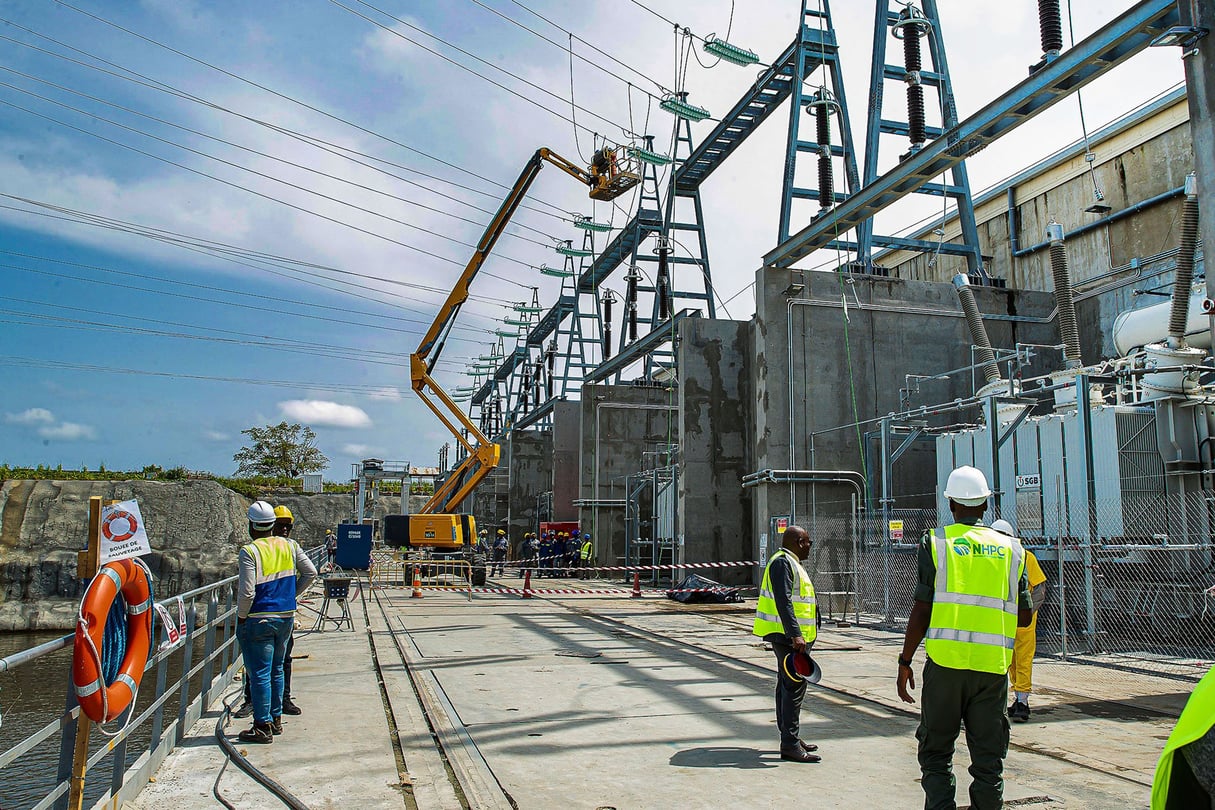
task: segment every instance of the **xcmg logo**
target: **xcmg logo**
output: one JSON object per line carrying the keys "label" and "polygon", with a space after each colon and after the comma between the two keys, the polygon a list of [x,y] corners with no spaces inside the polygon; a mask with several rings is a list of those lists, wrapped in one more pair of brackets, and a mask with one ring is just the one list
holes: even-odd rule
{"label": "xcmg logo", "polygon": [[977,557],[1005,557],[1007,553],[1006,547],[999,544],[975,542],[965,537],[960,537],[953,541],[952,549],[959,556],[966,556],[973,555]]}

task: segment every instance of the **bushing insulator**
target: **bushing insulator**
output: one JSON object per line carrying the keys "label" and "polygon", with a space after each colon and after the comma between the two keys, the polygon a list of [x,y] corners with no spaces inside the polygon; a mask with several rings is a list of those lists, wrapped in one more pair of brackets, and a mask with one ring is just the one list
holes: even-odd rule
{"label": "bushing insulator", "polygon": [[1038,0],[1041,39],[1042,49],[1045,54],[1057,54],[1063,49],[1063,27],[1059,0]]}

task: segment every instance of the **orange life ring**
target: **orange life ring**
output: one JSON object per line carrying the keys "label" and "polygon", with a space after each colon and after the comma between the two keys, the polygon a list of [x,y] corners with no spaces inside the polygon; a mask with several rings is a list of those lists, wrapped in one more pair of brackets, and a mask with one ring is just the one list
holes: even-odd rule
{"label": "orange life ring", "polygon": [[[102,527],[102,531],[108,539],[114,542],[121,542],[133,537],[138,527],[138,522],[133,514],[124,510],[117,510],[108,514],[103,522]],[[127,521],[127,528],[125,534],[114,534],[111,530],[110,524],[119,519],[123,519]]]}
{"label": "orange life ring", "polygon": [[[83,713],[94,722],[103,723],[116,719],[132,702],[137,692],[147,662],[152,640],[152,606],[150,577],[145,567],[135,559],[127,558],[105,564],[91,582],[82,601],[75,637],[73,663],[73,683],[76,696]],[[120,591],[127,603],[128,625],[126,653],[114,682],[107,687],[101,675],[101,651],[106,621],[112,604]]]}

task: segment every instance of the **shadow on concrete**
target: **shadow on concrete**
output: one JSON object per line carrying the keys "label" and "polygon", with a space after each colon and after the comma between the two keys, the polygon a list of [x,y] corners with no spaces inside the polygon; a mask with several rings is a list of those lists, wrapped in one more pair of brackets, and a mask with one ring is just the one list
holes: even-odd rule
{"label": "shadow on concrete", "polygon": [[762,751],[752,748],[725,746],[709,746],[679,751],[670,758],[670,765],[678,767],[752,769],[764,769],[776,767],[780,760],[779,751]]}

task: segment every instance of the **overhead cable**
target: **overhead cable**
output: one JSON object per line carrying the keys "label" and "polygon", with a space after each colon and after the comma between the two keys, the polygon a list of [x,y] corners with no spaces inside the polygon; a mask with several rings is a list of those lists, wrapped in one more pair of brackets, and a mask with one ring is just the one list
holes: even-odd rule
{"label": "overhead cable", "polygon": [[[654,84],[661,90],[665,92],[666,88],[645,74],[605,53],[566,29],[551,21],[519,2],[514,3],[566,34],[567,36],[591,47],[603,55],[623,65],[637,75]],[[552,39],[479,0],[469,0],[473,3],[492,13],[506,21],[524,30],[564,51],[566,46]],[[587,58],[577,53],[571,53],[574,57],[631,87],[635,86],[633,82],[608,69],[598,62]],[[656,100],[656,96],[638,87],[637,89]]]}
{"label": "overhead cable", "polygon": [[[465,263],[369,229],[361,227],[253,189],[132,146],[54,118],[14,103],[0,99],[0,103],[119,147],[198,175],[303,213],[311,215],[332,223],[454,265],[462,267]],[[530,286],[506,277],[483,271],[486,275],[529,290]],[[529,263],[507,257],[502,257],[527,267],[533,267]]]}
{"label": "overhead cable", "polygon": [[[346,5],[339,0],[328,0],[333,4],[399,38],[411,43],[425,51],[480,78],[522,100],[591,133],[595,133],[592,129],[579,124],[571,118],[538,102],[499,82],[407,36],[395,28],[384,24]],[[395,22],[430,37],[454,50],[503,73],[512,78],[564,103],[568,99],[509,71],[470,53],[449,42],[363,0],[354,0],[361,5],[365,6]],[[614,121],[583,107],[578,109],[620,130],[627,135],[629,134],[624,127]]]}
{"label": "overhead cable", "polygon": [[[502,183],[483,176],[463,167],[343,118],[325,110],[222,68],[113,22],[96,14],[72,5],[64,0],[53,0],[57,4],[135,37],[147,43],[163,49],[236,80],[340,123],[411,152],[421,155],[444,165],[504,189],[509,189],[511,185]],[[552,206],[558,210],[564,210],[557,206]]]}
{"label": "overhead cable", "polygon": [[[144,130],[126,125],[114,120],[16,86],[0,80],[0,87],[5,87],[133,133],[181,150],[256,176],[355,210],[367,214],[470,248],[477,249],[477,245],[455,238],[433,229],[421,226],[301,185],[179,143],[166,139]],[[399,199],[392,194],[321,172],[314,172],[329,178],[353,185],[363,190],[384,195],[394,199]],[[523,236],[513,235],[517,238],[545,248],[550,242],[543,242]],[[498,256],[526,267],[532,267],[530,263],[505,255]],[[305,171],[313,172],[311,168],[283,160],[282,162]],[[211,139],[239,149],[245,149],[236,144],[216,138]],[[275,160],[280,160],[267,154],[248,149],[249,152]],[[482,223],[460,217],[455,218],[484,227]],[[186,130],[207,138],[211,137],[193,130]],[[170,126],[176,126],[167,122],[152,118]],[[420,206],[429,210],[439,211],[427,206]],[[94,133],[81,129],[77,130],[89,134]],[[126,110],[136,115],[142,115],[131,110]]]}
{"label": "overhead cable", "polygon": [[[28,79],[133,115],[148,120],[294,168],[399,202],[485,228],[486,223],[481,222],[355,181],[299,163],[264,152],[152,115],[19,71],[0,65],[0,70]],[[0,86],[9,87],[18,91],[79,112],[83,111],[60,102],[5,83],[0,82]],[[551,236],[545,232],[520,222],[519,227],[531,231],[551,240]],[[542,242],[510,233],[506,235],[544,246],[548,246],[548,241]],[[140,134],[155,137],[142,130],[131,129]],[[403,178],[398,178],[410,184],[425,187]],[[477,208],[485,213],[493,215],[493,211]],[[172,143],[184,149],[189,148]]]}

